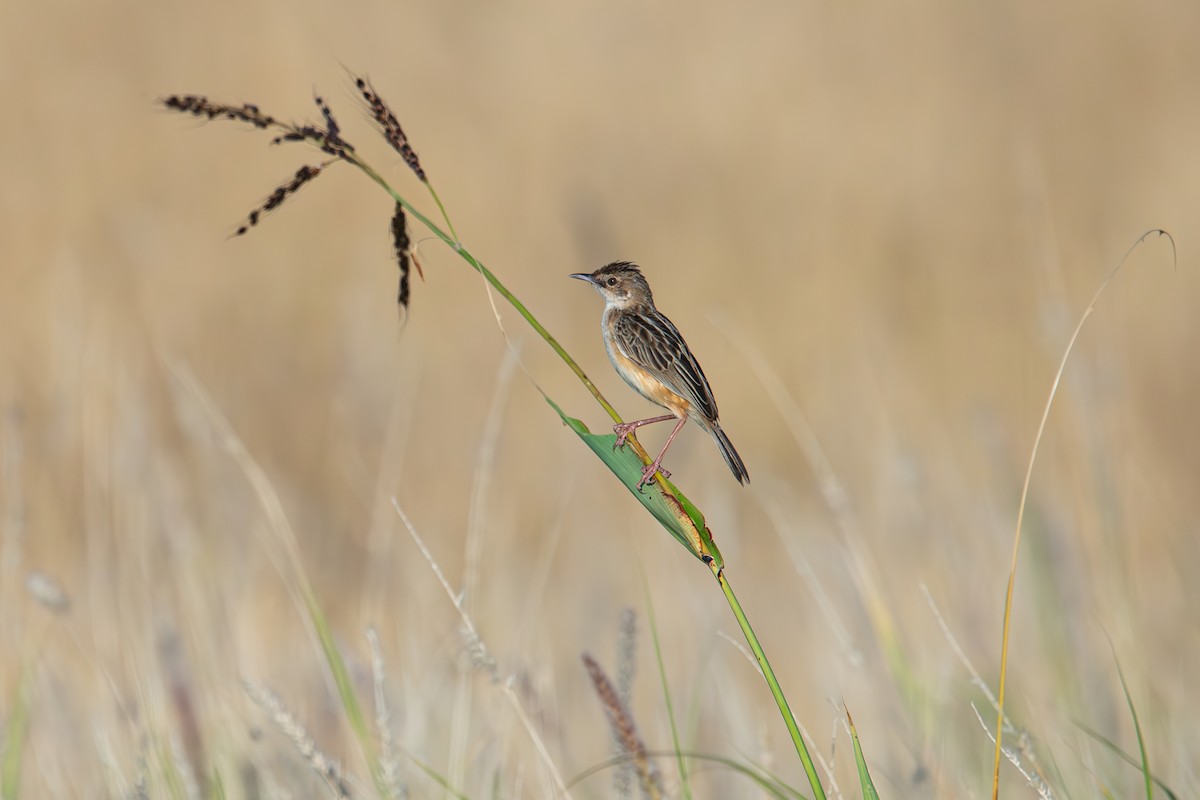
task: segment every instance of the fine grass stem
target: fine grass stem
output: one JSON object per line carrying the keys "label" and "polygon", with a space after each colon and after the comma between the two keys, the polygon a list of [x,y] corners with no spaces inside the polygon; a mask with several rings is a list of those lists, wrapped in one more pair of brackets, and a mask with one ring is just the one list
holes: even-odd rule
{"label": "fine grass stem", "polygon": [[500,686],[502,692],[513,708],[519,720],[529,736],[559,792],[569,798],[570,792],[551,756],[543,738],[537,730],[516,693],[511,679],[501,675],[462,600],[461,595],[453,590],[437,562],[397,499],[392,497],[392,505],[419,550],[458,613],[476,652],[476,663],[489,674],[494,684]]}
{"label": "fine grass stem", "polygon": [[1138,714],[1119,660],[1116,656],[1115,647],[1113,647],[1114,662],[1117,670],[1124,696],[1128,706],[1136,734],[1140,755],[1140,765],[1143,776],[1145,792],[1147,800],[1153,800],[1153,781],[1144,737]]}
{"label": "fine grass stem", "polygon": [[643,589],[647,608],[647,615],[658,668],[669,725],[678,768],[683,796],[691,800],[692,792],[685,761],[683,757],[670,690],[657,627],[657,622],[648,580],[643,569],[642,574]]}
{"label": "fine grass stem", "polygon": [[268,541],[268,551],[294,599],[305,612],[310,628],[324,656],[338,697],[366,762],[376,788],[382,796],[387,796],[388,788],[375,744],[344,659],[336,644],[334,634],[304,569],[295,535],[279,497],[265,472],[190,370],[181,365],[174,365],[173,371],[176,378],[203,409],[221,444],[239,466],[258,497],[270,524],[268,528],[275,537]]}
{"label": "fine grass stem", "polygon": [[1003,613],[1001,655],[996,707],[997,713],[994,741],[992,800],[999,800],[999,779],[1005,718],[1004,710],[1013,598],[1023,523],[1034,466],[1050,413],[1068,360],[1085,323],[1095,309],[1101,296],[1137,248],[1151,235],[1165,236],[1170,242],[1173,260],[1178,261],[1174,238],[1166,230],[1155,228],[1142,233],[1100,285],[1080,317],[1065,347],[1048,394],[1033,442],[1020,496]]}

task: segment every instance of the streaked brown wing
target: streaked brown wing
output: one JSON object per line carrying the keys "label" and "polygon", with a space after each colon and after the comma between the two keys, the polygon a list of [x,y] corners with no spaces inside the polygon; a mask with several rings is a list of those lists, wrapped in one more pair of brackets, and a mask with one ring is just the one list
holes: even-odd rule
{"label": "streaked brown wing", "polygon": [[701,415],[710,420],[718,419],[717,404],[705,375],[674,324],[659,312],[654,310],[646,312],[632,312],[620,314],[615,325],[614,338],[622,353],[661,381],[670,389],[690,402]]}

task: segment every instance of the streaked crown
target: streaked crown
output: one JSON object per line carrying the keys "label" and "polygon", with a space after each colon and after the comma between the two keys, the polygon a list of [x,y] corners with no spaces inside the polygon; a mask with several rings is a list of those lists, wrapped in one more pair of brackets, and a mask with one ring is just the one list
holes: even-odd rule
{"label": "streaked crown", "polygon": [[636,264],[626,261],[618,261],[606,265],[589,274],[580,273],[570,276],[591,282],[605,299],[607,304],[623,308],[641,305],[653,305],[653,298],[649,285]]}

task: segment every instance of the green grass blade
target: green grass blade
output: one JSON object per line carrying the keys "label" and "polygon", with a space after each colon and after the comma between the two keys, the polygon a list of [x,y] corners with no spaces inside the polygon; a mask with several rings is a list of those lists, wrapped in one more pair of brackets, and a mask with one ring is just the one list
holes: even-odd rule
{"label": "green grass blade", "polygon": [[776,791],[782,793],[791,800],[807,800],[806,796],[783,780],[781,776],[760,764],[751,760],[748,762],[754,766],[765,779],[771,781]]}
{"label": "green grass blade", "polygon": [[[1074,724],[1084,733],[1107,748],[1116,755],[1127,763],[1140,769],[1141,765],[1137,759],[1123,750],[1120,746],[1093,729],[1074,719]],[[1175,792],[1162,780],[1151,774],[1152,780],[1167,796],[1171,800],[1179,800],[1179,795]]]}
{"label": "green grass blade", "polygon": [[846,712],[848,725],[852,739],[855,758],[859,776],[862,793],[864,800],[879,800],[879,795],[869,774],[857,732],[850,713],[847,707]]}
{"label": "green grass blade", "polygon": [[680,776],[681,788],[684,797],[691,800],[692,793],[685,762],[682,753],[670,692],[668,679],[657,629],[657,624],[648,582],[643,569],[642,580],[647,609],[647,616],[663,693],[672,739],[673,746]]}
{"label": "green grass blade", "polygon": [[174,800],[188,800],[188,795],[184,779],[169,742],[163,742],[158,748],[158,754],[162,771],[162,776],[168,795]]}
{"label": "green grass blade", "polygon": [[424,773],[428,777],[440,786],[446,792],[458,800],[471,800],[468,796],[462,792],[454,788],[449,779],[438,772],[430,765],[406,752],[402,751],[408,760]]}
{"label": "green grass blade", "polygon": [[329,667],[340,699],[348,721],[366,761],[379,797],[388,797],[390,792],[373,739],[347,667],[334,639],[332,631],[315,595],[306,584],[302,590],[305,605]]}
{"label": "green grass blade", "polygon": [[26,667],[16,687],[4,739],[3,758],[0,762],[0,797],[4,800],[16,800],[18,795],[23,754],[28,728],[31,705],[30,670]]}
{"label": "green grass blade", "polygon": [[1135,706],[1119,661],[1116,656],[1114,647],[1113,654],[1115,663],[1123,692],[1130,711],[1138,743],[1141,760],[1140,767],[1143,774],[1145,792],[1147,800],[1153,800],[1153,782],[1143,733]]}
{"label": "green grass blade", "polygon": [[210,788],[210,797],[214,800],[227,800],[227,796],[221,775],[220,769],[214,768],[211,775]]}
{"label": "green grass blade", "polygon": [[[683,751],[678,754],[692,761],[709,763],[725,767],[755,783],[761,790],[777,800],[806,800],[805,797],[757,765],[747,765],[725,756],[707,753]],[[571,778],[567,783],[567,787],[572,789],[590,777],[625,763],[632,758],[629,754],[613,757],[590,767]],[[663,751],[648,751],[648,755],[656,757],[669,757],[677,754]]]}
{"label": "green grass blade", "polygon": [[672,484],[664,479],[674,497],[662,491],[656,483],[649,484],[638,491],[637,485],[642,475],[643,462],[629,447],[615,448],[616,438],[614,434],[594,434],[579,420],[565,414],[555,402],[547,397],[547,401],[565,422],[610,469],[632,494],[660,523],[664,528],[697,558],[718,570],[724,566],[723,559],[699,510]]}

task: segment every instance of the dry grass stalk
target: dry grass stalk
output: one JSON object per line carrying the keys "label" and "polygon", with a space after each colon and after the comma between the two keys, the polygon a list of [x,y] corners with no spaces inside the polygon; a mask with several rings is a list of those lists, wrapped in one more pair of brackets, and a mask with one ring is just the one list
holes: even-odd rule
{"label": "dry grass stalk", "polygon": [[270,715],[273,722],[292,742],[301,755],[307,760],[318,775],[326,781],[339,799],[346,800],[353,797],[349,782],[336,763],[320,751],[301,723],[290,714],[276,695],[268,689],[246,682],[244,688],[253,700]]}
{"label": "dry grass stalk", "polygon": [[[616,687],[618,697],[623,705],[628,708],[631,704],[632,688],[636,672],[637,631],[636,611],[632,608],[624,608],[621,614],[618,631]],[[633,776],[633,764],[626,762],[616,768],[614,774],[614,791],[619,798],[627,798],[631,796]],[[614,738],[615,744],[620,745]]]}
{"label": "dry grass stalk", "polygon": [[407,797],[407,791],[400,779],[394,738],[391,729],[391,717],[386,698],[384,683],[385,665],[378,635],[374,629],[368,629],[366,634],[371,656],[371,667],[376,715],[376,725],[380,738],[380,758],[382,773],[391,798]]}
{"label": "dry grass stalk", "polygon": [[[1052,800],[1055,796],[1036,755],[1032,736],[1024,729],[1013,726],[1006,714],[1004,718],[1004,733],[1017,741],[1017,749],[1005,747],[1005,755],[1039,793],[1039,797]],[[943,635],[960,661],[971,676],[971,681],[984,695],[995,712],[999,712],[997,698],[968,657],[950,628],[926,585],[922,583],[920,588],[931,611]],[[995,737],[985,724],[985,730],[995,745]],[[979,712],[975,709],[977,717]]]}
{"label": "dry grass stalk", "polygon": [[533,723],[514,687],[515,678],[502,676],[495,661],[489,654],[485,645],[463,603],[462,594],[453,590],[440,566],[394,495],[391,499],[393,508],[402,521],[418,549],[429,565],[435,576],[460,616],[463,635],[466,640],[467,651],[475,668],[485,671],[500,688],[512,706],[522,726],[528,734],[557,789],[558,796],[570,799],[572,795],[550,754],[543,738]]}
{"label": "dry grass stalk", "polygon": [[634,766],[643,795],[650,800],[657,800],[665,795],[658,772],[650,760],[646,747],[638,735],[633,717],[626,704],[622,702],[615,687],[598,663],[589,654],[585,653],[581,657],[607,716],[617,748],[617,754],[630,760]]}
{"label": "dry grass stalk", "polygon": [[[1040,800],[1054,800],[1055,796],[1052,788],[1042,777],[1035,764],[1031,767],[1023,761],[1022,754],[1028,756],[1031,752],[1029,737],[1023,733],[1018,738],[1018,749],[1002,744],[1001,749],[1002,754],[1017,770],[1025,779],[1028,785],[1036,791]],[[984,720],[975,704],[971,703],[971,707],[979,723],[991,742],[996,745],[996,738],[989,726]]]}

